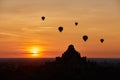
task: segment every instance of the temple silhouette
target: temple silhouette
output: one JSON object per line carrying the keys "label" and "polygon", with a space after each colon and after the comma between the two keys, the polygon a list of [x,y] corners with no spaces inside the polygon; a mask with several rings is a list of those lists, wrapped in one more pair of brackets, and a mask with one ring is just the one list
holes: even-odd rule
{"label": "temple silhouette", "polygon": [[87,61],[86,57],[81,57],[81,54],[77,51],[75,50],[74,45],[69,45],[67,50],[62,54],[62,57],[56,57],[56,62],[61,63],[65,63],[76,64],[83,63],[87,62]]}

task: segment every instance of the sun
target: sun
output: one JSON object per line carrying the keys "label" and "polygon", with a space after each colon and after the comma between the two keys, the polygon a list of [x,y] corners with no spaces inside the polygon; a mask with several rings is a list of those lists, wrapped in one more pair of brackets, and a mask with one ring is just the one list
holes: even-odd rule
{"label": "sun", "polygon": [[34,56],[38,56],[36,55],[40,54],[39,49],[38,48],[35,48],[31,49],[31,54],[32,52]]}
{"label": "sun", "polygon": [[31,55],[32,53],[32,56],[39,57],[40,57],[40,56],[42,52],[42,48],[38,46],[31,46],[31,48],[30,46],[28,50]]}
{"label": "sun", "polygon": [[38,50],[34,49],[32,52],[32,53],[37,54],[38,52]]}

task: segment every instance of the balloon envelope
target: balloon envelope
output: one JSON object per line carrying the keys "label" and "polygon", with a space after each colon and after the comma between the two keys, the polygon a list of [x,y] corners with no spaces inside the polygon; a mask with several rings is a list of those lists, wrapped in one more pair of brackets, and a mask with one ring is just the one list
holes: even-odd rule
{"label": "balloon envelope", "polygon": [[61,32],[63,31],[63,27],[61,26],[57,28],[59,29],[58,30]]}
{"label": "balloon envelope", "polygon": [[83,38],[84,41],[87,41],[88,37],[87,35],[84,35]]}
{"label": "balloon envelope", "polygon": [[45,16],[43,16],[40,18],[44,21],[45,20]]}
{"label": "balloon envelope", "polygon": [[78,24],[78,22],[75,22],[76,27]]}
{"label": "balloon envelope", "polygon": [[104,39],[100,39],[101,43],[105,42],[104,41]]}

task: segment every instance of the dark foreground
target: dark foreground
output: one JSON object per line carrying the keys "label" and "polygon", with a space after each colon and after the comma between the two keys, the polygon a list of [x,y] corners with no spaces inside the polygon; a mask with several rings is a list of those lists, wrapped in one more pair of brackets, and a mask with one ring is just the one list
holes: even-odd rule
{"label": "dark foreground", "polygon": [[36,60],[32,61],[24,61],[18,62],[20,61],[8,62],[9,61],[1,63],[0,64],[0,80],[70,80],[68,79],[73,80],[120,80],[120,64],[108,65],[110,64],[105,64],[110,66],[105,66],[97,64],[98,63],[90,62],[84,62],[77,64],[71,63],[68,64],[64,63],[48,62],[45,64],[41,63]]}
{"label": "dark foreground", "polygon": [[0,66],[0,80],[120,80],[120,75],[119,77],[120,69],[120,64],[109,65],[110,63],[109,64],[107,63],[101,65],[94,62],[89,61],[84,55],[83,58],[79,52],[75,50],[74,45],[69,45],[67,50],[63,53],[61,57],[56,57],[56,59],[52,61],[48,61],[44,64],[41,58],[41,62],[40,63],[39,59],[25,59],[20,60],[20,61],[16,59],[12,61],[6,60],[8,61],[2,60]]}

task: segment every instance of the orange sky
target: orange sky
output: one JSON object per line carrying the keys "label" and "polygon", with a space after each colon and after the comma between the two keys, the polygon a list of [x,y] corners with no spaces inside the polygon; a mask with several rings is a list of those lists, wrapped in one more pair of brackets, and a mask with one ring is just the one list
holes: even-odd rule
{"label": "orange sky", "polygon": [[[74,44],[75,48],[80,52],[82,56],[92,57],[97,58],[102,58],[100,57],[107,58],[120,58],[120,1],[118,0],[0,0],[0,58],[22,58],[35,57],[31,55],[33,54],[27,54],[25,53],[29,53],[28,48],[34,46],[39,46],[42,50],[38,56],[36,57],[52,57],[61,56],[61,55],[66,49],[69,44]],[[83,41],[82,38],[83,35],[88,35],[89,37],[88,41],[86,42]],[[64,26],[64,30],[62,33],[58,32],[57,28],[60,26]],[[105,40],[105,41],[102,45],[99,40],[102,36]],[[46,16],[46,18],[44,22],[40,19],[42,15]],[[75,20],[79,22],[79,25],[76,27],[74,24]]]}

